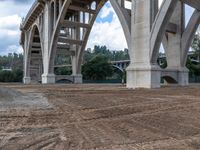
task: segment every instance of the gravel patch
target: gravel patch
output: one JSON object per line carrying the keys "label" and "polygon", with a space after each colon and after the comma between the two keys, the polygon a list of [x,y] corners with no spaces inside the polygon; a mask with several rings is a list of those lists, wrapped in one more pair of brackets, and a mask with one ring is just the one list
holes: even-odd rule
{"label": "gravel patch", "polygon": [[0,87],[0,111],[5,111],[9,109],[18,108],[28,109],[32,108],[39,109],[46,109],[51,107],[51,106],[48,102],[47,98],[46,98],[40,93],[22,93],[13,89]]}

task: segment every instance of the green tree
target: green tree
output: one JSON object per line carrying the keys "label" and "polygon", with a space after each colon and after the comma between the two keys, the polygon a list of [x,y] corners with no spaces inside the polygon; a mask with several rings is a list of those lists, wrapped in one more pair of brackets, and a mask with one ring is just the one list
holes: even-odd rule
{"label": "green tree", "polygon": [[[194,52],[195,53],[191,56],[190,57],[190,58],[195,59],[199,61],[200,61],[200,34],[196,34],[194,38],[191,46]],[[191,61],[192,60],[188,58],[187,63],[186,65],[190,72],[189,71],[190,77],[200,76],[200,65],[199,63],[195,63]]]}
{"label": "green tree", "polygon": [[100,54],[96,56],[91,60],[83,65],[82,70],[82,72],[84,79],[89,80],[103,80],[107,78],[105,77],[109,77],[112,76],[113,72],[113,70],[112,65],[108,62],[108,58],[105,56]]}
{"label": "green tree", "polygon": [[196,64],[192,63],[193,62],[189,59],[188,58],[187,63],[186,65],[190,72],[189,71],[190,76],[200,76],[200,64]]}
{"label": "green tree", "polygon": [[11,71],[0,71],[0,82],[22,82],[23,75],[23,71],[19,69]]}
{"label": "green tree", "polygon": [[196,59],[200,60],[200,34],[196,34],[192,43],[192,48],[194,51],[194,57],[196,57]]}
{"label": "green tree", "polygon": [[117,50],[112,50],[114,51],[109,50],[106,46],[103,46],[95,45],[93,51],[89,50],[87,50],[84,52],[84,56],[83,63],[85,63],[89,61],[94,57],[97,55],[102,55],[106,56],[109,61],[116,61],[123,60],[127,60],[131,59],[129,57],[128,49],[120,50],[121,51]]}
{"label": "green tree", "polygon": [[11,54],[13,53],[10,53],[6,56],[0,56],[0,67],[3,68],[12,68],[14,70],[21,69],[22,71],[23,67],[23,54],[19,54],[15,53]]}
{"label": "green tree", "polygon": [[67,67],[62,67],[58,68],[54,68],[56,69],[54,70],[56,75],[71,75],[72,73],[72,72],[71,68]]}

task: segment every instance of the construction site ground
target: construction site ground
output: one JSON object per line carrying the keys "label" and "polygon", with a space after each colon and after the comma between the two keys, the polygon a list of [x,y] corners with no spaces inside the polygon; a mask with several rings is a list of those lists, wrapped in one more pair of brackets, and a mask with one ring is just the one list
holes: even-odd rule
{"label": "construction site ground", "polygon": [[54,85],[33,85],[11,84],[0,84],[0,150],[93,150],[200,150],[200,85],[192,85],[185,87],[171,86],[163,87],[160,89],[135,89],[137,90],[126,89],[124,85],[110,84],[91,84],[75,85],[71,84],[65,85],[60,84]]}

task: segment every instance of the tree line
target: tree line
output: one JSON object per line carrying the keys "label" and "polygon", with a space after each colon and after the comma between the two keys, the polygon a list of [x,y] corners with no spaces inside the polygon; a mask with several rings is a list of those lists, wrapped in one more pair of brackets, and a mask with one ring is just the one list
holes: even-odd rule
{"label": "tree line", "polygon": [[[113,68],[111,63],[109,62],[112,61],[127,60],[131,59],[129,58],[128,49],[121,50],[119,51],[110,50],[105,46],[101,46],[97,45],[92,49],[87,49],[84,53],[82,69],[83,78],[86,80],[103,80],[113,78],[125,78],[125,74],[121,72],[120,71]],[[7,54],[9,55],[4,56],[0,56],[0,82],[22,82],[23,74],[23,54],[11,53]],[[190,77],[199,76],[200,78],[200,34],[196,34],[195,36],[191,47],[193,51],[193,53],[187,61],[187,65],[186,65],[190,72]],[[55,63],[56,65],[63,64],[67,64],[71,63],[71,58],[63,55],[64,56],[60,56],[56,57]],[[55,68],[55,74],[60,75],[70,75],[72,72],[70,67],[63,67],[61,68]],[[166,68],[167,66],[167,60],[165,59],[161,66],[162,68]],[[197,60],[196,62],[192,61],[193,60]]]}
{"label": "tree line", "polygon": [[[122,77],[124,73],[112,67],[111,61],[127,60],[131,59],[129,58],[128,49],[120,50],[118,51],[114,50],[110,50],[105,46],[101,46],[97,45],[92,49],[87,49],[84,53],[82,69],[83,80],[93,80],[98,81],[96,80],[116,79],[121,80]],[[60,75],[70,75],[72,72],[70,67],[64,67],[60,68],[56,68],[55,70],[55,74]],[[67,57],[69,58],[60,56],[58,57],[57,58],[55,64],[59,65],[67,62],[70,63],[69,57]]]}
{"label": "tree line", "polygon": [[0,56],[0,82],[22,82],[23,74],[23,54],[11,53],[7,54],[9,55]]}

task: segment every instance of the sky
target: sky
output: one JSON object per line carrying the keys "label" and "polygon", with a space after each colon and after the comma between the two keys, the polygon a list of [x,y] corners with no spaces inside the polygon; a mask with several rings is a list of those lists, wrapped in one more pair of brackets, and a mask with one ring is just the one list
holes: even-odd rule
{"label": "sky", "polygon": [[[15,52],[18,53],[22,53],[23,51],[20,45],[19,46],[20,35],[20,31],[19,29],[22,18],[26,16],[27,13],[34,1],[35,0],[0,0],[0,55],[8,55],[6,54]],[[86,48],[93,48],[95,44],[96,45],[105,45],[111,50],[122,50],[127,47],[127,45],[122,28],[117,16],[109,2],[104,5],[104,6],[99,13],[97,18],[92,29]],[[186,9],[186,19],[188,23],[188,21],[193,11],[193,9],[187,6]],[[129,3],[127,3],[125,7],[129,8],[131,7]]]}

